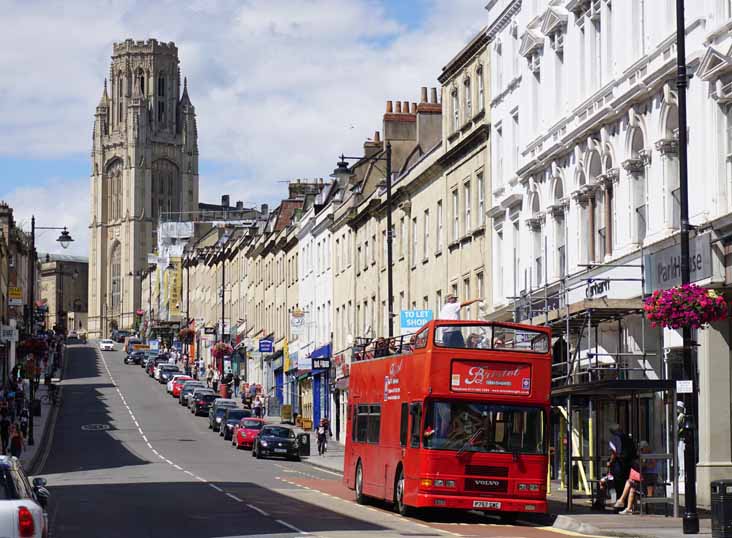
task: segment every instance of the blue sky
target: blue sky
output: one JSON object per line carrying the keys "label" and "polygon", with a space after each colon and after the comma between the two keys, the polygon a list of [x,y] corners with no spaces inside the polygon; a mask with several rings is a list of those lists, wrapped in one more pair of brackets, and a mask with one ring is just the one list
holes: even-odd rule
{"label": "blue sky", "polygon": [[178,44],[182,75],[188,76],[190,95],[198,115],[201,201],[216,201],[223,193],[252,204],[277,202],[286,193],[282,180],[328,176],[339,152],[358,153],[364,140],[379,129],[386,99],[416,101],[420,86],[436,86],[441,67],[487,22],[484,2],[473,0],[190,0],[146,2],[142,0],[112,0],[108,2],[59,4],[49,0],[30,3],[20,1],[4,3],[4,30],[0,36],[0,197],[14,206],[19,222],[27,222],[32,212],[49,225],[68,225],[78,238],[73,252],[83,255],[87,249],[89,166],[94,112],[108,68],[112,41],[153,37]]}

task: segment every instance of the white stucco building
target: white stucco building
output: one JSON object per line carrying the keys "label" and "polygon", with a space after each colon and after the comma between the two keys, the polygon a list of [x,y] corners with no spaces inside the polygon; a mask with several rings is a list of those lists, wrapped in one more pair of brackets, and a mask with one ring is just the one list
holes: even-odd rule
{"label": "white stucco building", "polygon": [[[661,269],[674,263],[671,246],[678,242],[679,218],[678,142],[676,89],[675,0],[612,1],[608,0],[495,0],[488,3],[493,72],[491,110],[493,125],[492,192],[494,316],[559,323],[570,317],[555,362],[555,376],[570,370],[556,363],[575,361],[571,382],[615,377],[639,380],[676,379],[682,376],[678,333],[645,327],[640,312],[642,293],[679,284]],[[728,157],[732,151],[732,59],[730,55],[732,14],[729,0],[686,1],[687,61],[692,78],[688,89],[690,218],[697,231],[692,234],[692,252],[699,252],[703,267],[691,275],[698,284],[718,288],[726,286],[724,259],[727,221],[732,213],[732,174]],[[730,448],[730,326],[725,321],[696,335],[700,393],[698,491],[700,504],[709,504],[709,481],[732,472]],[[614,398],[590,411],[599,423],[595,447],[604,447],[607,423],[615,421],[659,450],[666,444],[672,420],[665,414],[661,395],[641,397],[636,411],[628,400]],[[599,369],[578,380],[576,376],[594,364]]]}

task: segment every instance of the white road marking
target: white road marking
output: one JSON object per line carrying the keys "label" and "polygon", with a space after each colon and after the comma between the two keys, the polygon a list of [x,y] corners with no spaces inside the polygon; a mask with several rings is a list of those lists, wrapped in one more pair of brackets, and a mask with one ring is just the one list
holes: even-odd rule
{"label": "white road marking", "polygon": [[266,517],[269,517],[270,514],[267,512],[256,506],[251,504],[247,504],[247,508],[248,507],[254,510],[262,515]]}
{"label": "white road marking", "polygon": [[227,492],[226,495],[230,498],[238,502],[242,502],[244,501],[235,495]]}
{"label": "white road marking", "polygon": [[204,483],[205,483],[209,482],[205,479],[199,476],[195,476],[196,479]]}
{"label": "white road marking", "polygon": [[182,472],[183,468],[176,464],[172,464],[174,465],[172,466],[178,470],[181,470]]}
{"label": "white road marking", "polygon": [[300,534],[305,535],[310,535],[311,533],[302,530],[284,521],[277,519],[276,522]]}
{"label": "white road marking", "polygon": [[223,489],[222,489],[216,485],[211,483],[210,486],[211,487],[219,492],[223,493],[224,492]]}

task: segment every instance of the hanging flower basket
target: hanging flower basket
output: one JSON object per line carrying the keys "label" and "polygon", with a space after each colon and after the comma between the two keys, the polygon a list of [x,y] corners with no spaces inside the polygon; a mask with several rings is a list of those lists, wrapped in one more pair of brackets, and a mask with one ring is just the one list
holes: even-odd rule
{"label": "hanging flower basket", "polygon": [[180,330],[178,335],[179,339],[183,343],[188,344],[192,342],[195,335],[195,331],[189,327],[185,327]]}
{"label": "hanging flower basket", "polygon": [[48,351],[48,345],[46,341],[38,338],[29,338],[22,341],[18,346],[17,353],[22,356],[22,355],[33,354],[40,354],[44,353]]}
{"label": "hanging flower basket", "polygon": [[676,329],[687,327],[694,329],[702,328],[715,321],[726,319],[728,308],[727,303],[723,296],[718,294],[713,290],[693,284],[687,284],[666,290],[657,290],[649,297],[645,299],[643,308],[652,327],[660,326],[665,328]]}
{"label": "hanging flower basket", "polygon": [[214,358],[219,359],[223,358],[225,356],[233,354],[233,349],[230,345],[225,343],[219,342],[212,348],[212,354]]}

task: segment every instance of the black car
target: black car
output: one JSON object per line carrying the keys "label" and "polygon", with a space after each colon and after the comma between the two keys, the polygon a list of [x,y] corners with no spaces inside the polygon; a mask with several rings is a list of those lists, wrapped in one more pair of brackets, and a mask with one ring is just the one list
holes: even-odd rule
{"label": "black car", "polygon": [[269,456],[274,456],[283,457],[295,461],[300,461],[299,450],[299,445],[294,432],[291,428],[277,425],[265,425],[256,438],[253,445],[252,455],[258,459]]}
{"label": "black car", "polygon": [[187,381],[183,386],[180,392],[179,401],[179,405],[188,405],[188,398],[193,392],[197,388],[203,388],[207,385],[199,381]]}
{"label": "black car", "polygon": [[223,436],[225,440],[231,440],[234,427],[239,423],[242,418],[252,417],[252,412],[249,410],[234,408],[226,408],[224,415],[221,422],[220,432],[220,436]]}
{"label": "black car", "polygon": [[127,355],[124,360],[124,364],[140,364],[144,360],[146,356],[144,351],[134,351]]}
{"label": "black car", "polygon": [[181,372],[178,367],[174,365],[168,366],[161,366],[160,373],[158,381],[162,384],[166,384],[174,376],[172,375],[181,374]]}
{"label": "black car", "polygon": [[208,416],[209,420],[209,428],[216,432],[220,432],[220,427],[223,422],[224,416],[227,410],[232,408],[236,408],[236,404],[232,405],[225,405],[215,404],[210,407]]}
{"label": "black car", "polygon": [[218,395],[212,392],[210,393],[199,393],[194,396],[189,397],[189,408],[193,414],[197,416],[200,415],[207,414],[212,403],[218,396]]}

